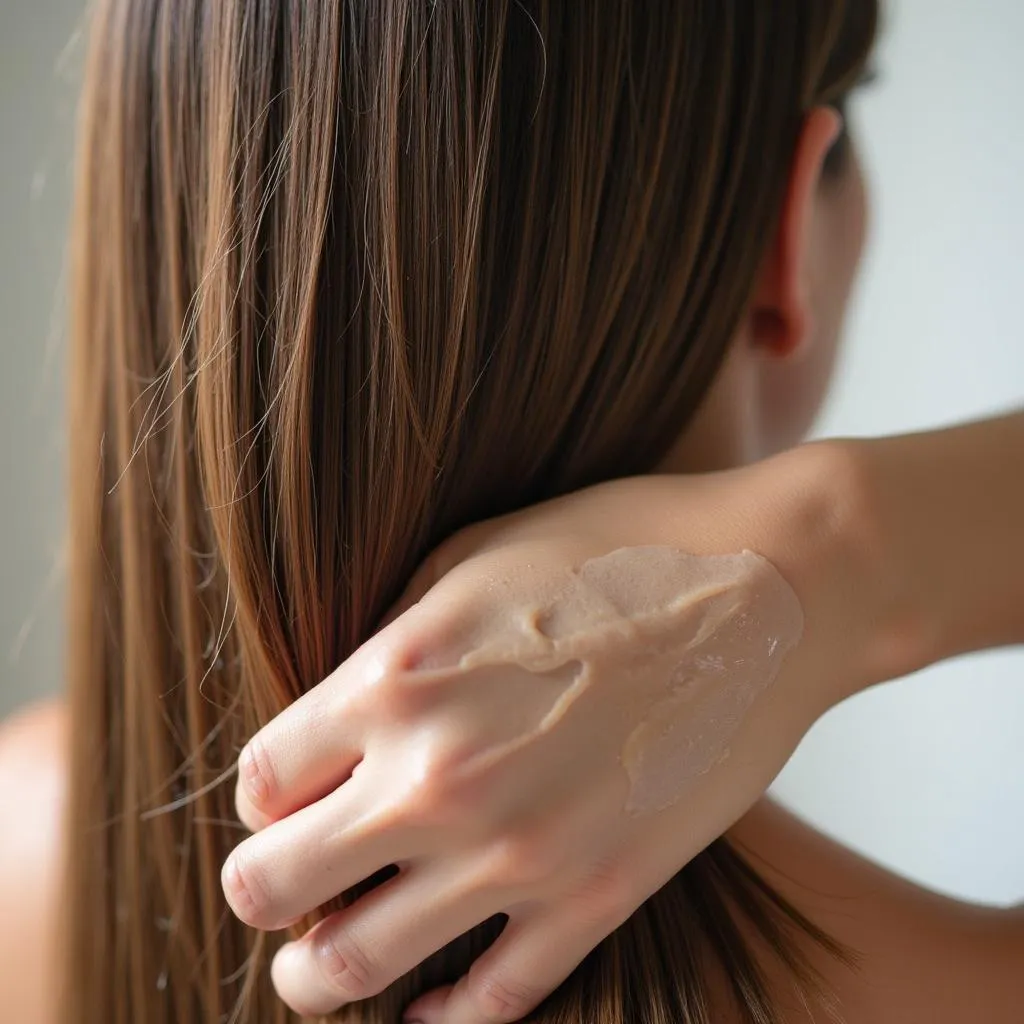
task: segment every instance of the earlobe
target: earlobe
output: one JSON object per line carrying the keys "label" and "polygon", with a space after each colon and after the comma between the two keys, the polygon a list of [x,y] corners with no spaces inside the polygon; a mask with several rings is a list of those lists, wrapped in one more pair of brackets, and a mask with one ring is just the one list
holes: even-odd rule
{"label": "earlobe", "polygon": [[795,150],[775,236],[767,252],[761,270],[751,313],[751,325],[754,344],[762,351],[776,358],[788,358],[799,352],[812,334],[813,320],[807,275],[807,251],[823,165],[826,155],[842,129],[842,117],[834,108],[816,106],[806,116]]}

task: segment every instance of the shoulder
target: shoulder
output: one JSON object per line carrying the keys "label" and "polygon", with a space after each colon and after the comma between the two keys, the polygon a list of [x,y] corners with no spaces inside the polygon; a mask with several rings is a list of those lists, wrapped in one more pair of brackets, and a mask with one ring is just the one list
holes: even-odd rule
{"label": "shoulder", "polygon": [[[855,955],[859,964],[852,971],[808,943],[804,950],[836,996],[846,1024],[903,1024],[910,1020],[927,1020],[932,1024],[958,1024],[966,1020],[983,1020],[991,1024],[1019,1022],[1019,1008],[1024,997],[1024,913],[970,905],[924,889],[888,871],[822,835],[777,805],[764,800],[730,832],[730,837],[768,883]],[[794,1007],[794,1019],[807,1019]]]}
{"label": "shoulder", "polygon": [[66,780],[66,712],[62,701],[52,701],[28,707],[0,723],[0,905],[6,909],[0,917],[0,991],[5,992],[5,1009],[24,1024],[50,1024],[57,1011],[50,1001],[56,988],[56,941]]}

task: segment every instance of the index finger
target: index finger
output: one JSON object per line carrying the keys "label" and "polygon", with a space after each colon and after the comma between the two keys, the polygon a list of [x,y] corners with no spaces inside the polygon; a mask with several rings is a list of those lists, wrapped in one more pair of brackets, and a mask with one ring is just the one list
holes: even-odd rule
{"label": "index finger", "polygon": [[389,670],[386,648],[370,641],[342,663],[335,671],[282,711],[250,739],[239,755],[235,806],[242,821],[254,831],[317,800],[341,785],[364,756],[365,730],[358,708],[358,697]]}
{"label": "index finger", "polygon": [[[254,831],[309,804],[342,785],[366,752],[371,715],[381,711],[379,704],[388,692],[398,699],[404,691],[386,687],[418,663],[423,651],[431,648],[447,634],[443,618],[413,601],[411,606],[398,611],[396,617],[360,647],[330,675],[281,712],[246,744],[240,755],[235,807],[242,821]],[[409,600],[418,595],[423,582],[432,578],[424,573],[417,588],[410,588]]]}

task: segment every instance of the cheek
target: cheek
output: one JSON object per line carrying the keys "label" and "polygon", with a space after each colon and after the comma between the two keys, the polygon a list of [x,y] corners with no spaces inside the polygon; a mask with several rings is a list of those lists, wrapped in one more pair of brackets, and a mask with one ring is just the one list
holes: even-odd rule
{"label": "cheek", "polygon": [[836,360],[846,309],[866,239],[868,203],[864,179],[855,154],[851,154],[851,162],[843,181],[830,187],[830,191],[822,195],[815,220],[815,234],[810,247],[808,276],[813,323],[811,335],[798,353],[783,361],[765,361],[762,368],[760,394],[762,455],[766,455],[797,444],[811,427],[829,388]]}

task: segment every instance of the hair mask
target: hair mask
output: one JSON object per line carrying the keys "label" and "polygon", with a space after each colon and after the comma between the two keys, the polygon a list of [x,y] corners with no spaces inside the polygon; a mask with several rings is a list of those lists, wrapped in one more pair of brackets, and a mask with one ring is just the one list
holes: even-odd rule
{"label": "hair mask", "polygon": [[[444,682],[453,750],[470,729],[460,725],[460,692],[473,701],[473,750],[453,759],[455,771],[469,777],[547,743],[559,743],[566,773],[573,771],[571,754],[581,743],[605,745],[625,776],[623,810],[631,815],[659,812],[677,801],[695,781],[728,756],[730,743],[761,694],[775,681],[784,658],[801,638],[804,617],[796,594],[770,562],[755,553],[697,556],[666,547],[622,548],[558,575],[543,567],[525,566],[519,574],[494,579],[475,606],[471,621],[460,620],[426,656],[409,665],[411,683]],[[479,687],[491,688],[488,700],[480,702]],[[548,750],[544,761],[548,766],[560,751]],[[481,723],[478,712],[483,703],[489,717]]]}

